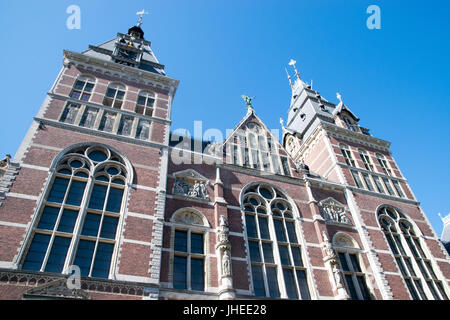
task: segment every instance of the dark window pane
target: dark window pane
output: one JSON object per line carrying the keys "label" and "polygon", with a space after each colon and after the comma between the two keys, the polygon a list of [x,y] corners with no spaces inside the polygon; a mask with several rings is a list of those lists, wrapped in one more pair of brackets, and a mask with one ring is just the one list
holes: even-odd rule
{"label": "dark window pane", "polygon": [[90,159],[95,162],[102,162],[106,160],[107,159],[107,155],[103,152],[99,150],[95,150],[95,151],[90,152],[88,156],[89,156]]}
{"label": "dark window pane", "polygon": [[284,173],[286,176],[290,176],[291,174],[290,175],[290,170],[289,163],[287,158],[283,156],[280,156],[280,157],[282,164],[282,168],[283,166]]}
{"label": "dark window pane", "polygon": [[406,269],[403,263],[401,258],[397,258],[397,257],[395,258],[399,267],[401,272],[404,276],[408,276],[407,271],[406,273]]}
{"label": "dark window pane", "polygon": [[138,98],[138,102],[136,102],[140,105],[145,105],[146,103],[146,97],[140,96]]}
{"label": "dark window pane", "polygon": [[45,207],[43,211],[37,229],[53,230],[59,213],[60,208],[49,207]]}
{"label": "dark window pane", "polygon": [[351,171],[351,173],[353,177],[357,187],[360,188],[362,188],[362,183],[357,172],[353,171]]}
{"label": "dark window pane", "polygon": [[246,219],[246,223],[247,233],[248,237],[253,238],[258,238],[256,227],[256,225],[255,216],[246,215],[245,217]]}
{"label": "dark window pane", "polygon": [[58,231],[63,232],[72,233],[78,216],[78,211],[73,210],[65,209],[62,214],[62,216],[58,226]]}
{"label": "dark window pane", "polygon": [[104,203],[106,195],[107,189],[107,187],[102,185],[95,184],[93,188],[90,200],[89,207],[91,209],[103,210]]}
{"label": "dark window pane", "polygon": [[277,275],[277,271],[276,267],[268,267],[266,268],[267,274],[267,279],[269,290],[269,294],[271,298],[278,298],[280,297],[280,293],[278,283]]}
{"label": "dark window pane", "polygon": [[291,247],[294,263],[295,266],[302,267],[303,265],[301,251],[300,247]]}
{"label": "dark window pane", "polygon": [[414,301],[415,300],[420,300],[417,292],[412,283],[410,279],[404,279],[406,284],[407,284],[408,289]]}
{"label": "dark window pane", "polygon": [[101,216],[96,214],[92,214],[88,213],[86,216],[81,234],[87,236],[92,236],[97,237],[100,223]]}
{"label": "dark window pane", "polygon": [[50,202],[62,203],[63,200],[66,192],[69,181],[68,179],[58,178],[59,177],[55,178],[55,179],[50,192],[47,200]]}
{"label": "dark window pane", "polygon": [[116,217],[104,216],[102,224],[102,228],[101,232],[100,237],[105,238],[111,239],[115,239],[116,235],[117,226],[118,224],[119,218]]}
{"label": "dark window pane", "polygon": [[283,221],[279,220],[274,220],[275,229],[277,240],[280,242],[286,242],[287,240],[284,228]]}
{"label": "dark window pane", "polygon": [[285,280],[286,291],[288,298],[293,299],[298,299],[298,295],[294,277],[293,270],[289,269],[283,269],[284,280]]}
{"label": "dark window pane", "polygon": [[84,88],[85,82],[80,80],[78,80],[75,82],[74,89],[78,90],[82,90]]}
{"label": "dark window pane", "polygon": [[398,249],[397,249],[395,244],[393,240],[391,235],[388,233],[386,233],[386,237],[389,245],[394,254],[399,254]]}
{"label": "dark window pane", "polygon": [[357,294],[355,286],[353,282],[352,276],[350,275],[345,275],[345,280],[347,284],[347,286],[349,290],[350,296],[352,300],[357,300],[359,299]]}
{"label": "dark window pane", "polygon": [[259,266],[252,265],[253,287],[254,286],[255,295],[263,297],[266,296],[264,282],[263,277],[262,268],[263,267]]}
{"label": "dark window pane", "polygon": [[433,297],[437,300],[441,300],[441,299],[434,286],[434,283],[431,281],[426,281],[427,284],[429,288],[432,293]]}
{"label": "dark window pane", "polygon": [[291,261],[289,256],[288,247],[286,246],[279,245],[279,249],[280,257],[282,265],[286,266],[290,266],[291,265]]}
{"label": "dark window pane", "polygon": [[258,242],[250,241],[249,242],[250,257],[252,262],[261,262],[261,258],[259,249],[259,245]]}
{"label": "dark window pane", "polygon": [[446,294],[443,286],[441,282],[435,282],[436,286],[438,287],[439,291],[441,294],[444,300],[449,300],[448,296]]}
{"label": "dark window pane", "polygon": [[138,125],[136,134],[136,138],[143,140],[147,140],[149,137],[149,132],[150,124],[148,121],[140,120]]}
{"label": "dark window pane", "polygon": [[364,276],[357,276],[357,279],[361,293],[362,293],[364,301],[365,300],[371,300],[371,297],[368,289],[366,283]]}
{"label": "dark window pane", "polygon": [[344,253],[338,253],[339,258],[341,265],[343,271],[350,271],[350,269],[347,263],[347,261]]}
{"label": "dark window pane", "polygon": [[110,98],[114,98],[115,94],[116,94],[116,90],[114,89],[108,88],[106,95],[106,96]]}
{"label": "dark window pane", "polygon": [[106,210],[112,212],[119,213],[121,208],[123,195],[123,189],[111,188],[110,189]]}
{"label": "dark window pane", "polygon": [[294,222],[288,222],[287,220],[286,225],[287,229],[289,238],[289,241],[292,243],[298,243],[295,227],[295,226]]}
{"label": "dark window pane", "polygon": [[357,256],[353,254],[350,254],[350,259],[353,267],[353,271],[357,272],[361,272],[361,270]]}
{"label": "dark window pane", "polygon": [[263,251],[265,263],[274,263],[274,259],[273,252],[272,244],[270,243],[264,243],[262,244],[263,248]]}
{"label": "dark window pane", "polygon": [[72,205],[79,206],[81,203],[83,197],[86,184],[86,182],[77,181],[73,180],[75,181],[72,181],[70,189],[66,203]]}
{"label": "dark window pane", "polygon": [[202,234],[192,233],[191,234],[191,253],[195,253],[202,254],[204,253],[204,247],[203,236]]}
{"label": "dark window pane", "polygon": [[71,240],[70,238],[60,237],[55,237],[45,269],[46,272],[50,272],[61,273],[63,269],[68,250]]}
{"label": "dark window pane", "polygon": [[434,279],[438,278],[437,277],[432,267],[430,262],[429,261],[425,261],[425,265],[426,265],[428,270],[433,278]]}
{"label": "dark window pane", "polygon": [[100,242],[98,245],[96,254],[93,267],[92,277],[103,278],[109,278],[109,273],[112,255],[114,249],[114,245]]}
{"label": "dark window pane", "polygon": [[25,270],[30,270],[39,271],[42,265],[48,246],[50,240],[50,236],[48,235],[35,234],[29,249],[25,260],[22,268]]}
{"label": "dark window pane", "polygon": [[185,257],[181,257],[175,256],[174,259],[174,264],[173,269],[174,267],[173,276],[173,287],[176,289],[187,289],[187,258]]}
{"label": "dark window pane", "polygon": [[204,263],[203,259],[197,259],[191,258],[191,289],[194,290],[203,291],[204,289]]}
{"label": "dark window pane", "polygon": [[270,235],[268,226],[268,222],[267,218],[259,217],[258,216],[260,232],[262,240],[263,239],[270,239]]}
{"label": "dark window pane", "polygon": [[187,252],[187,232],[185,231],[175,231],[175,235],[174,250],[176,251],[183,252]]}
{"label": "dark window pane", "polygon": [[80,100],[85,101],[89,101],[90,97],[90,94],[84,93],[83,93]]}
{"label": "dark window pane", "polygon": [[76,257],[74,261],[74,265],[76,265],[80,267],[82,277],[83,276],[88,276],[90,270],[95,244],[96,243],[92,241],[80,240],[78,246]]}
{"label": "dark window pane", "polygon": [[410,258],[404,258],[404,260],[412,276],[416,276],[416,274],[413,268]]}
{"label": "dark window pane", "polygon": [[419,291],[420,296],[422,299],[423,300],[428,300],[428,298],[427,298],[425,293],[423,287],[421,280],[414,280],[414,282],[418,291]]}
{"label": "dark window pane", "polygon": [[302,300],[309,300],[311,299],[310,295],[309,290],[306,273],[304,270],[297,270],[296,272],[297,276],[298,284],[299,282],[300,292]]}

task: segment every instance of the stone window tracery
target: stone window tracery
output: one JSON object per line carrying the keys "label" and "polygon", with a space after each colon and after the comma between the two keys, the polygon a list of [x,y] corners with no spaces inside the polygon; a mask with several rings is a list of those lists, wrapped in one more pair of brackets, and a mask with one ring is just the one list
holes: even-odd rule
{"label": "stone window tracery", "polygon": [[275,298],[310,299],[310,294],[306,270],[303,260],[303,253],[293,209],[291,203],[283,193],[270,185],[262,184],[256,184],[245,189],[241,203],[244,216],[251,271],[254,295],[258,296]]}
{"label": "stone window tracery", "polygon": [[32,231],[31,239],[22,263],[22,269],[49,272],[65,273],[72,264],[80,267],[82,276],[102,278],[108,278],[111,274],[113,255],[115,249],[117,233],[124,208],[124,196],[127,191],[126,187],[129,177],[128,170],[122,157],[107,147],[99,146],[82,146],[73,149],[65,153],[55,166],[55,171],[52,175],[50,183],[39,211],[35,226]]}
{"label": "stone window tracery", "polygon": [[378,220],[404,280],[412,299],[417,300],[448,300],[448,295],[441,280],[437,276],[431,260],[425,252],[425,245],[418,235],[411,221],[399,210],[395,208],[386,206],[378,209]]}

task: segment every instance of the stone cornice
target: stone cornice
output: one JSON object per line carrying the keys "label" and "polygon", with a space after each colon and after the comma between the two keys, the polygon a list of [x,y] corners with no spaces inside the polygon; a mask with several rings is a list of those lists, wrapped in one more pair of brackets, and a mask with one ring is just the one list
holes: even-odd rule
{"label": "stone cornice", "polygon": [[159,149],[167,148],[168,146],[164,144],[156,142],[149,141],[145,141],[115,134],[97,130],[78,126],[56,121],[43,118],[34,117],[34,120],[41,124],[63,129],[69,130],[98,137],[107,138],[123,142],[142,146],[151,147]]}
{"label": "stone cornice", "polygon": [[164,89],[169,90],[172,94],[174,96],[179,83],[179,80],[162,75],[131,67],[104,60],[78,53],[66,50],[64,50],[64,65],[72,63],[77,66],[86,67],[84,64],[88,64],[92,67],[95,67],[95,70],[104,73],[108,72],[111,73],[117,73],[118,77],[138,83],[145,81],[149,82],[150,85]]}
{"label": "stone cornice", "polygon": [[384,151],[390,152],[390,147],[391,143],[385,140],[377,138],[367,135],[349,130],[338,126],[334,124],[322,122],[318,127],[325,129],[329,133],[334,136],[342,138],[348,141],[355,142],[375,148]]}
{"label": "stone cornice", "polygon": [[369,195],[374,197],[381,198],[393,201],[406,203],[409,204],[420,206],[420,202],[414,200],[392,196],[385,194],[380,193],[367,190],[351,186],[347,186],[348,189],[354,193],[359,193]]}

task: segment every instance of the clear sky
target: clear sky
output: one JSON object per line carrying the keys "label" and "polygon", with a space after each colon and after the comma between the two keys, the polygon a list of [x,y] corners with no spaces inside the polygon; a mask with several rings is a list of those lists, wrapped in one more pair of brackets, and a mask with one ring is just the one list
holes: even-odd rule
{"label": "clear sky", "polygon": [[[302,78],[308,82],[328,100],[337,103],[336,92],[340,92],[347,106],[360,117],[362,126],[370,129],[374,136],[390,141],[394,157],[439,236],[442,230],[442,223],[437,213],[449,214],[450,102],[450,1],[358,0],[279,1],[257,0],[202,0],[108,1],[104,0],[4,1],[0,3],[1,72],[0,157],[8,153],[14,155],[62,65],[63,49],[81,52],[87,49],[89,44],[97,45],[114,38],[117,32],[125,32],[138,21],[135,12],[145,9],[151,13],[144,18],[143,30],[161,64],[165,64],[168,76],[181,80],[173,105],[173,130],[179,128],[193,129],[193,121],[202,120],[204,129],[216,128],[222,131],[233,128],[245,114],[247,108],[240,97],[243,93],[256,97],[253,107],[269,128],[280,129],[279,117],[286,119],[290,100],[290,90],[284,69],[291,58],[295,59]],[[81,8],[81,29],[69,30],[65,24],[69,16],[65,11],[72,4]],[[366,23],[370,15],[366,11],[369,5],[378,5],[381,11],[381,30],[368,30]]]}

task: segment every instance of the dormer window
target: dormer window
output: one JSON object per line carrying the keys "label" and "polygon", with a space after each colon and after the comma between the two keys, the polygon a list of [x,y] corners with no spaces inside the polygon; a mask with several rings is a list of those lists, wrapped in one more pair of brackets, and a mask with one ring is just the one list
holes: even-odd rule
{"label": "dormer window", "polygon": [[345,116],[343,117],[342,118],[348,129],[354,131],[354,132],[358,132],[357,127],[353,121],[349,118]]}
{"label": "dormer window", "polygon": [[111,107],[118,109],[121,109],[123,102],[126,90],[124,86],[120,84],[112,84],[108,87],[103,103],[103,105]]}
{"label": "dormer window", "polygon": [[76,99],[84,101],[89,101],[92,93],[93,88],[95,84],[95,79],[88,77],[82,76],[77,79],[71,92],[70,97]]}

